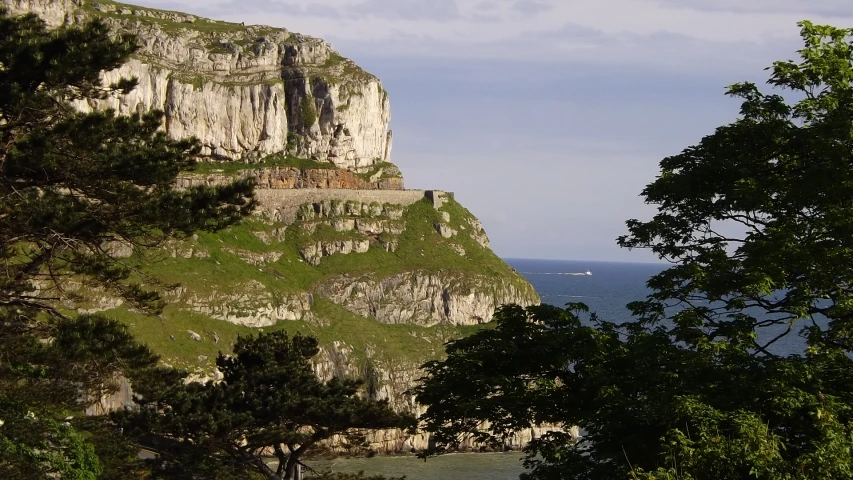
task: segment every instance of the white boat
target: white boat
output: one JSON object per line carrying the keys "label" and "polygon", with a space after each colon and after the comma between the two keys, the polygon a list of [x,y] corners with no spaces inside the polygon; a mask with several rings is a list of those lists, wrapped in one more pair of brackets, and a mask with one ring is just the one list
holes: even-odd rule
{"label": "white boat", "polygon": [[585,273],[585,275],[591,276],[592,275],[591,271],[587,270]]}

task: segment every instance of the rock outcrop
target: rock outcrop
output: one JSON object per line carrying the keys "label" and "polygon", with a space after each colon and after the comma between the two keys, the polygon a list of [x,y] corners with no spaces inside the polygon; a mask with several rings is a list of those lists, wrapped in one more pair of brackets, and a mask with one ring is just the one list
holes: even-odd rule
{"label": "rock outcrop", "polygon": [[108,85],[121,78],[136,77],[140,86],[125,96],[77,104],[82,110],[112,108],[123,114],[154,110],[165,111],[164,129],[173,138],[195,136],[202,141],[204,155],[217,159],[257,162],[269,155],[285,153],[329,163],[344,170],[365,171],[377,164],[390,161],[391,142],[389,101],[380,81],[337,53],[323,40],[268,26],[247,26],[201,18],[192,15],[113,3],[84,0],[4,0],[4,5],[14,13],[37,13],[53,25],[100,17],[118,32],[130,32],[138,37],[141,48],[133,60],[116,70],[103,73]]}
{"label": "rock outcrop", "polygon": [[[107,85],[125,77],[136,77],[139,86],[127,95],[76,104],[83,112],[110,108],[124,115],[161,109],[165,114],[163,129],[174,138],[197,136],[210,163],[178,177],[179,188],[222,185],[237,178],[254,178],[259,206],[254,217],[221,231],[168,242],[160,250],[140,252],[120,243],[106,247],[161,282],[154,284],[169,302],[155,328],[140,328],[152,319],[143,318],[108,292],[90,289],[81,282],[65,284],[63,307],[84,312],[103,312],[125,321],[138,339],[151,345],[168,364],[193,372],[193,381],[219,380],[213,361],[219,351],[228,351],[237,336],[272,326],[310,334],[321,338],[322,352],[314,364],[319,378],[356,374],[367,379],[366,395],[387,400],[398,409],[420,413],[421,408],[406,392],[421,374],[419,365],[443,355],[443,343],[471,331],[464,327],[488,322],[499,304],[531,305],[540,299],[529,283],[494,254],[481,223],[448,193],[440,190],[404,190],[401,172],[390,162],[389,99],[379,80],[336,52],[325,41],[277,28],[226,23],[186,14],[100,1],[82,0],[2,0],[13,13],[37,12],[53,26],[100,17],[116,31],[134,33],[142,48],[127,65],[102,75]],[[374,450],[385,454],[426,449],[428,437],[383,430],[367,437]],[[118,392],[89,411],[100,414],[131,402],[131,388],[121,381]],[[508,441],[507,448],[520,446],[539,432],[532,430]]]}
{"label": "rock outcrop", "polygon": [[450,272],[446,274],[414,271],[381,278],[369,273],[355,278],[348,275],[329,278],[314,286],[313,293],[326,298],[356,314],[390,324],[414,324],[428,326],[443,323],[458,325],[474,325],[488,322],[497,307],[503,304],[530,304],[530,291],[522,291],[512,283],[504,280]]}

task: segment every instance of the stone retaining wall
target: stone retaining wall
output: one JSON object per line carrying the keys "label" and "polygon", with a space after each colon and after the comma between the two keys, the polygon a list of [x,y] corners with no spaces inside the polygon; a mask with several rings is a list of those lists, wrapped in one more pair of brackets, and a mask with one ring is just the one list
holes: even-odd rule
{"label": "stone retaining wall", "polygon": [[369,204],[375,202],[381,204],[393,204],[407,206],[426,198],[432,202],[434,207],[439,208],[444,197],[451,194],[438,190],[364,190],[342,189],[256,189],[255,194],[259,204],[258,213],[270,216],[275,219],[290,224],[295,220],[300,205],[317,203],[325,201],[354,201]]}

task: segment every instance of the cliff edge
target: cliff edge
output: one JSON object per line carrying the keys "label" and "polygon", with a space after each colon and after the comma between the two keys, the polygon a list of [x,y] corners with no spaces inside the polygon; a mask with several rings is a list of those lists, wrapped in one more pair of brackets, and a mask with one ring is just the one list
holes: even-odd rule
{"label": "cliff edge", "polygon": [[[102,75],[108,84],[123,77],[137,77],[139,86],[127,95],[75,105],[82,111],[111,108],[124,114],[155,109],[165,112],[164,130],[173,138],[199,137],[207,161],[178,179],[179,187],[220,184],[236,178],[255,178],[260,208],[252,218],[215,234],[203,233],[154,251],[138,251],[116,244],[113,252],[139,267],[143,284],[147,272],[164,282],[158,287],[170,303],[159,319],[139,315],[108,294],[70,281],[65,290],[76,294],[61,306],[79,312],[101,312],[121,320],[168,363],[194,372],[199,379],[217,377],[213,362],[218,351],[229,351],[237,336],[261,329],[286,329],[316,336],[324,347],[316,366],[318,376],[359,375],[368,379],[367,395],[389,399],[395,407],[418,412],[419,407],[405,391],[419,376],[419,364],[442,355],[444,342],[486,327],[496,307],[504,303],[537,304],[540,299],[530,284],[493,253],[482,224],[449,193],[439,190],[405,190],[401,171],[391,163],[390,103],[379,80],[333,50],[325,41],[279,28],[223,22],[196,16],[99,0],[3,0],[12,13],[37,13],[53,26],[99,17],[117,31],[134,33],[142,48],[127,65]],[[381,431],[372,438],[376,451],[394,452],[424,448],[426,438]],[[129,387],[102,403],[103,410],[129,401]]]}

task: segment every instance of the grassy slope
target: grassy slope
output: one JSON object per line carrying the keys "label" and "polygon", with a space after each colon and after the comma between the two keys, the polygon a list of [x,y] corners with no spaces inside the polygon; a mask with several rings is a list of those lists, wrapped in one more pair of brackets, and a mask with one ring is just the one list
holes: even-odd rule
{"label": "grassy slope", "polygon": [[[215,234],[200,233],[195,248],[203,249],[211,255],[207,258],[171,258],[161,253],[148,256],[146,270],[167,282],[191,285],[194,291],[206,292],[213,288],[219,290],[255,280],[272,289],[284,292],[306,291],[319,280],[344,273],[351,275],[373,273],[380,277],[411,270],[439,271],[510,279],[520,288],[530,288],[524,279],[512,272],[506,264],[490,250],[482,247],[466,234],[462,227],[471,228],[464,219],[471,215],[455,201],[448,202],[441,210],[451,213],[450,226],[461,233],[449,239],[442,238],[434,229],[434,223],[442,221],[441,216],[427,201],[420,201],[409,207],[402,218],[407,228],[399,238],[399,248],[393,253],[373,245],[367,253],[326,256],[318,266],[314,267],[302,262],[298,252],[299,246],[320,239],[327,240],[365,237],[353,232],[335,232],[327,227],[321,227],[312,235],[301,229],[298,223],[287,227],[284,243],[266,245],[253,232],[274,230],[283,224],[267,224],[254,218]],[[238,249],[257,253],[282,252],[282,258],[264,268],[249,264],[224,249]],[[449,244],[458,244],[466,250],[466,256],[461,256],[450,248]]]}
{"label": "grassy slope", "polygon": [[[392,253],[373,245],[367,253],[326,257],[316,268],[303,263],[297,251],[302,244],[319,238],[354,237],[351,232],[337,233],[321,227],[313,236],[303,232],[296,226],[287,226],[286,239],[282,243],[267,245],[252,233],[282,227],[252,219],[217,234],[199,234],[198,240],[182,246],[202,250],[210,255],[205,258],[181,258],[159,252],[135,259],[146,264],[145,271],[168,283],[178,283],[200,295],[241,291],[249,280],[257,282],[274,295],[306,291],[318,281],[333,275],[373,273],[382,276],[415,270],[508,279],[523,290],[532,288],[492,252],[482,247],[463,232],[471,227],[464,220],[470,213],[452,200],[443,209],[451,214],[450,226],[461,233],[447,240],[436,233],[432,224],[442,219],[429,203],[421,202],[409,207],[404,217],[407,227],[399,239],[399,249]],[[326,322],[324,326],[298,321],[281,322],[273,327],[312,334],[326,344],[342,340],[352,347],[356,356],[363,357],[369,348],[379,357],[418,363],[441,354],[443,341],[486,327],[473,327],[386,325],[353,314],[319,297],[311,311]],[[237,336],[252,333],[253,329],[232,324],[192,312],[178,304],[169,306],[160,318],[144,317],[121,308],[110,310],[105,313],[128,323],[135,334],[172,365],[208,371],[218,351],[228,352]],[[104,0],[85,0],[80,9],[94,16],[115,18],[132,24],[157,25],[166,33],[175,34],[188,30],[197,32],[199,42],[212,53],[225,53],[217,43],[219,39],[227,39],[241,45],[275,29],[268,27],[248,27],[235,23],[212,21],[200,17],[192,24],[140,15],[101,12],[92,7],[97,3],[150,11],[154,9]],[[339,83],[343,79],[353,80],[371,76],[352,62],[334,53],[324,65],[307,68],[306,73]],[[325,168],[327,164],[283,157],[265,159],[265,164],[202,164],[196,171],[200,173],[237,173],[240,169],[279,165],[296,166],[300,168]],[[255,252],[282,252],[277,262],[260,267],[247,263],[225,249]],[[465,248],[466,256],[462,257],[450,248],[450,242]],[[190,339],[187,329],[202,334],[201,343]],[[221,338],[218,344],[212,342],[213,331]],[[301,41],[302,35],[294,34],[293,41]]]}
{"label": "grassy slope", "polygon": [[[378,245],[372,245],[368,253],[326,256],[316,268],[302,261],[297,249],[304,243],[324,239],[361,237],[356,232],[336,232],[325,225],[312,234],[303,231],[297,223],[286,228],[284,242],[264,243],[252,232],[269,231],[284,225],[253,218],[215,234],[200,233],[197,240],[188,240],[178,247],[205,251],[209,256],[202,258],[186,258],[159,251],[134,260],[146,265],[143,270],[166,283],[177,283],[197,294],[215,296],[220,292],[260,293],[246,290],[247,281],[261,283],[267,292],[281,295],[308,291],[318,281],[336,275],[374,274],[381,277],[415,270],[510,280],[523,290],[531,287],[490,250],[482,247],[469,237],[461,227],[471,228],[466,220],[471,214],[455,201],[448,201],[442,209],[451,215],[450,225],[460,233],[449,239],[442,238],[435,230],[433,224],[443,219],[430,203],[422,200],[407,208],[402,218],[407,228],[399,238],[399,248],[394,252],[387,252]],[[414,364],[442,355],[444,341],[463,336],[482,327],[387,325],[356,315],[316,295],[312,313],[324,322],[283,321],[268,329],[284,329],[313,335],[326,344],[341,340],[353,348],[355,357],[363,359],[368,348],[379,357]],[[219,351],[228,352],[236,337],[254,332],[253,328],[240,326],[192,312],[180,304],[171,304],[160,318],[149,318],[118,308],[105,313],[129,324],[135,335],[163,357],[167,363],[195,370],[208,370]],[[259,267],[246,262],[228,249],[255,253],[282,252],[279,261]],[[453,242],[467,250],[464,258],[449,247]],[[203,336],[202,342],[192,340],[186,330],[191,330]],[[212,343],[213,331],[220,337],[219,344]],[[209,357],[199,361],[199,356]]]}

